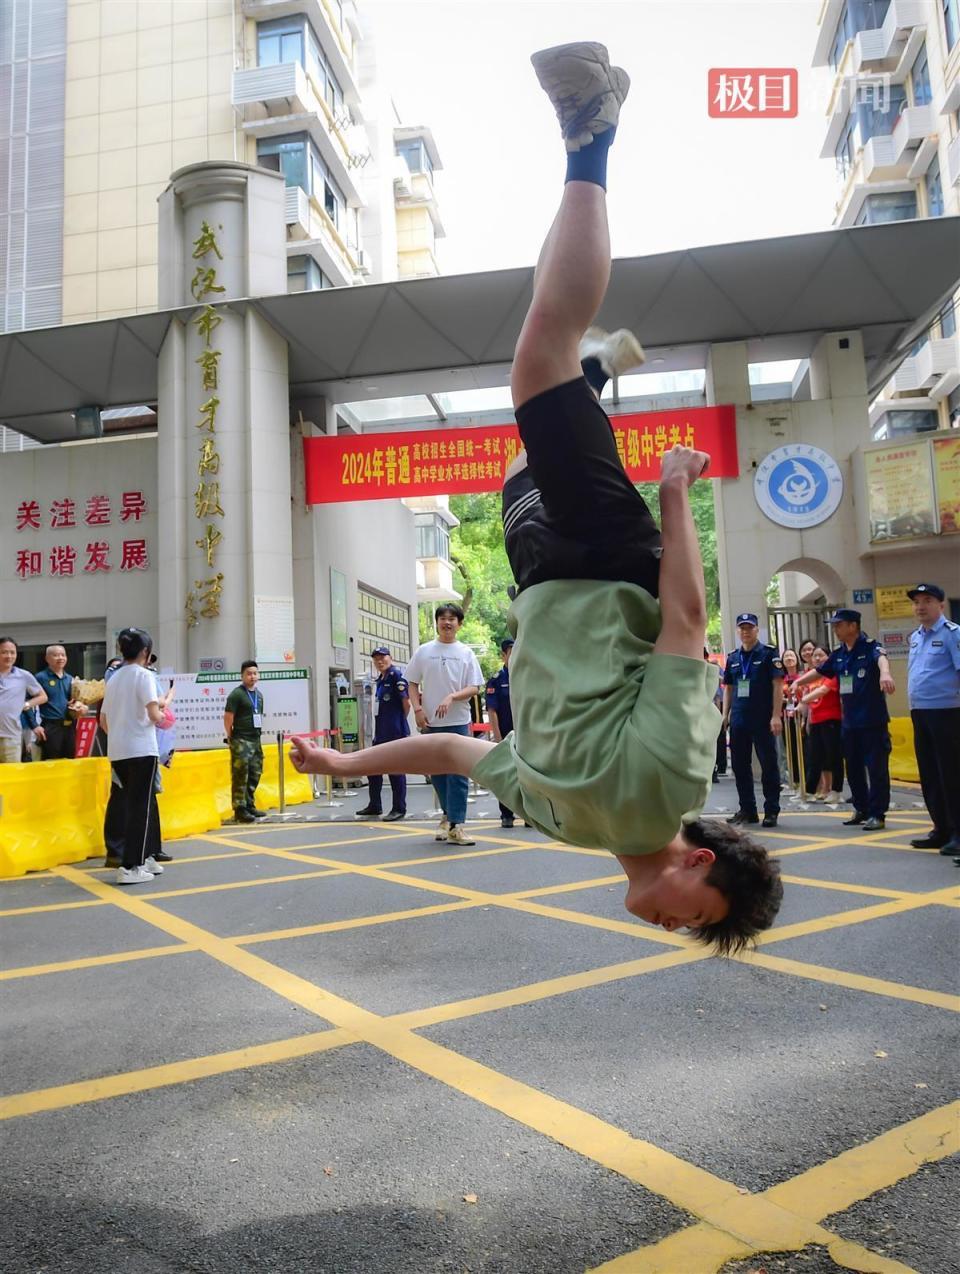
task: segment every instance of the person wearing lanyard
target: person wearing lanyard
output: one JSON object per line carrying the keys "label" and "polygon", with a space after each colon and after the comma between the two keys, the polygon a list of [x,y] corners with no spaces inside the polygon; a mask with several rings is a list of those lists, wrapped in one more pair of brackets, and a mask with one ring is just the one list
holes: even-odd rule
{"label": "person wearing lanyard", "polygon": [[924,800],[933,825],[931,833],[910,842],[916,848],[938,849],[941,855],[960,855],[960,783],[958,779],[958,759],[960,755],[960,626],[946,618],[944,613],[945,593],[938,585],[926,583],[907,591],[920,625],[910,636],[907,677],[910,712],[914,733],[914,745]]}
{"label": "person wearing lanyard", "polygon": [[263,697],[256,688],[259,677],[258,664],[253,660],[245,660],[241,666],[242,685],[232,690],[226,701],[223,721],[231,757],[232,804],[237,822],[250,823],[265,817],[265,813],[255,807],[255,793],[263,771],[263,754],[261,744],[261,734],[263,719]]}
{"label": "person wearing lanyard", "polygon": [[841,607],[826,622],[834,627],[840,644],[817,670],[804,673],[795,684],[798,689],[819,677],[838,677],[841,702],[841,728],[843,752],[854,808],[852,816],[843,823],[848,826],[863,826],[866,831],[883,830],[890,798],[889,755],[891,747],[888,725],[889,714],[885,697],[896,690],[886,653],[879,643],[866,637],[861,630],[861,612]]}
{"label": "person wearing lanyard", "polygon": [[758,617],[751,613],[744,613],[736,617],[741,646],[728,654],[724,675],[723,724],[730,727],[730,754],[739,800],[739,811],[726,821],[734,824],[759,823],[752,769],[752,755],[755,749],[761,768],[764,809],[763,827],[777,826],[780,804],[780,779],[775,740],[782,730],[783,664],[776,648],[759,642]]}
{"label": "person wearing lanyard", "polygon": [[[400,668],[394,666],[390,649],[383,645],[372,651],[372,661],[378,674],[375,696],[375,717],[373,746],[409,736],[410,730],[408,719],[410,704],[407,682]],[[407,778],[404,773],[389,775],[392,797],[391,809],[382,821],[388,822],[397,821],[406,817]],[[370,775],[367,806],[355,812],[357,818],[376,818],[382,815],[382,797],[383,775]]]}

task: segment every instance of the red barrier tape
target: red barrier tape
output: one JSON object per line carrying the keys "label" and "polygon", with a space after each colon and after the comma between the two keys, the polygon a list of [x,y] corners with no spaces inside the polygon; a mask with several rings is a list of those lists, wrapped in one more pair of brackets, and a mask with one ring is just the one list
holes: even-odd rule
{"label": "red barrier tape", "polygon": [[342,732],[338,727],[334,729],[326,729],[306,732],[300,731],[284,733],[284,738],[290,739],[296,737],[302,738],[329,737],[340,736]]}
{"label": "red barrier tape", "polygon": [[473,723],[470,728],[472,734],[488,733],[492,731],[492,726],[487,723],[478,723],[480,724]]}

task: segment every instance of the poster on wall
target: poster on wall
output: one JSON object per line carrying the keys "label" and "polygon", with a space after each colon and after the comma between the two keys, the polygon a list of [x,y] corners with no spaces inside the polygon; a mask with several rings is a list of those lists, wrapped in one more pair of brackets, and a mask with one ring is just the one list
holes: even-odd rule
{"label": "poster on wall", "polygon": [[898,659],[906,659],[909,654],[909,639],[913,629],[910,625],[897,628],[881,628],[879,636],[881,643],[889,658]]}
{"label": "poster on wall", "polygon": [[915,443],[906,443],[864,453],[871,542],[875,543],[933,535],[939,530],[935,509],[930,448],[926,439]]}
{"label": "poster on wall", "polygon": [[[227,697],[241,683],[239,670],[222,673],[176,674],[172,677],[175,688],[175,696],[171,706],[177,720],[177,750],[191,750],[224,747],[223,713]],[[277,732],[309,731],[311,727],[310,676],[308,669],[290,669],[261,672],[258,686],[264,701],[263,742],[272,743]],[[169,679],[160,677],[164,689]]]}
{"label": "poster on wall", "polygon": [[291,665],[295,663],[294,634],[294,602],[292,597],[254,596],[254,626],[256,657],[259,663],[277,663]]}
{"label": "poster on wall", "polygon": [[346,577],[342,572],[330,567],[330,604],[331,626],[331,645],[337,648],[346,648],[348,644],[347,609],[347,584]]}
{"label": "poster on wall", "polygon": [[939,525],[940,534],[960,534],[960,437],[955,432],[946,437],[932,439]]}
{"label": "poster on wall", "polygon": [[907,590],[913,586],[912,582],[900,585],[878,587],[875,591],[875,601],[877,616],[879,620],[892,619],[897,620],[912,617],[914,613],[912,600],[907,596]]}

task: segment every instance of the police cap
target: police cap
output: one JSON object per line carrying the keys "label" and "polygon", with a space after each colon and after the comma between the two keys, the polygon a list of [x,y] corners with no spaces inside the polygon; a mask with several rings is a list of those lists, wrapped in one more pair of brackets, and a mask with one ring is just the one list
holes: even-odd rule
{"label": "police cap", "polygon": [[513,638],[508,637],[501,640],[500,647],[501,651],[504,652],[512,647],[515,643]]}
{"label": "police cap", "polygon": [[939,601],[943,602],[945,598],[944,590],[935,584],[926,583],[922,583],[907,591],[907,595],[911,600],[915,600],[918,596],[927,595],[933,596]]}
{"label": "police cap", "polygon": [[736,623],[738,627],[743,624],[748,624],[754,626],[758,626],[758,618],[756,614],[750,613],[743,613],[737,616]]}
{"label": "police cap", "polygon": [[835,611],[833,615],[824,621],[828,624],[834,624],[840,622],[854,622],[859,625],[861,622],[861,612],[847,608],[840,608]]}
{"label": "police cap", "polygon": [[391,652],[389,648],[385,646],[379,646],[372,651],[372,656],[390,656]]}

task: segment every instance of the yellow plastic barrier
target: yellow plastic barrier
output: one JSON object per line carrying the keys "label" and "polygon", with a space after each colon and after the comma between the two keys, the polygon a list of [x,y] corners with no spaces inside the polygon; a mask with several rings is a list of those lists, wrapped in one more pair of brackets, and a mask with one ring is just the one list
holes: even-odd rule
{"label": "yellow plastic barrier", "polygon": [[0,877],[20,876],[29,871],[44,870],[59,864],[77,862],[104,852],[102,829],[110,781],[109,763],[101,757],[84,760],[65,760],[40,763],[0,765]]}
{"label": "yellow plastic barrier", "polygon": [[[63,761],[0,765],[0,878],[17,876],[102,855],[104,851],[103,823],[110,782],[109,762],[104,757]],[[158,799],[164,840],[175,840],[219,828],[222,821],[232,817],[229,750],[178,752],[171,768],[160,768],[163,790]],[[259,806],[269,809],[279,807],[278,761],[276,743],[264,746],[265,766],[257,797]],[[289,759],[289,744],[285,744],[284,784],[286,805],[300,804],[313,801],[312,781],[294,770]]]}
{"label": "yellow plastic barrier", "polygon": [[902,781],[919,782],[919,774],[914,747],[913,724],[909,717],[891,718],[889,726],[891,740],[890,773],[892,779]]}

